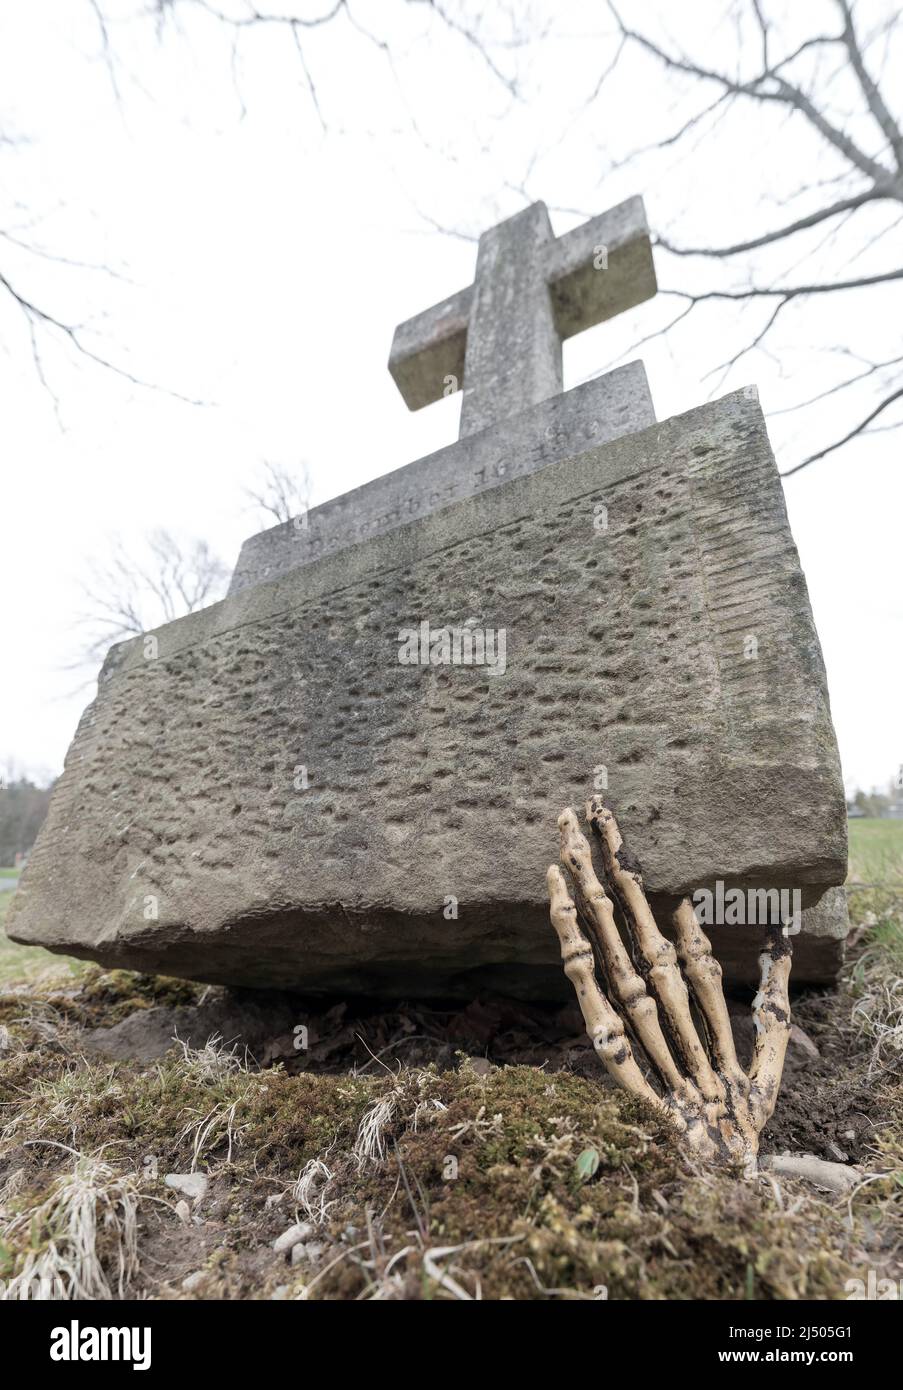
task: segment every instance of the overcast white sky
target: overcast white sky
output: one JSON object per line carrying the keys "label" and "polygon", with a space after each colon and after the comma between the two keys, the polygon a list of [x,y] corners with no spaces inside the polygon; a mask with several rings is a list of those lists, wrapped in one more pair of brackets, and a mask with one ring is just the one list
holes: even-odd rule
{"label": "overcast white sky", "polygon": [[[808,182],[838,172],[802,123],[750,109],[675,150],[623,162],[627,155],[675,127],[689,107],[649,59],[627,53],[592,102],[588,100],[616,47],[605,8],[588,0],[513,4],[529,45],[490,50],[502,72],[519,74],[518,100],[472,46],[419,4],[359,0],[354,15],[390,46],[392,57],[342,17],[302,37],[319,115],[290,35],[273,27],[245,34],[233,56],[231,33],[202,9],[183,3],[160,37],[136,4],[110,0],[111,71],[90,0],[5,0],[0,21],[0,112],[2,187],[0,227],[51,253],[115,268],[125,279],[56,264],[0,241],[0,272],[63,319],[87,323],[86,343],[128,371],[205,405],[134,387],[40,336],[43,372],[59,408],[35,372],[25,320],[7,297],[0,297],[3,475],[0,502],[1,655],[0,754],[35,772],[57,772],[90,689],[64,669],[78,648],[79,579],[119,534],[133,547],[155,526],[206,538],[231,566],[244,536],[261,527],[241,493],[263,459],[311,465],[317,503],[425,454],[456,436],[457,399],[409,415],[384,366],[395,324],[471,281],[475,243],[435,231],[433,221],[471,235],[537,197],[547,201],[559,233],[635,192],[644,194],[652,226],[686,242],[737,240],[789,219],[780,202]],[[786,497],[821,636],[847,785],[884,783],[901,763],[901,432],[863,439],[785,482]],[[780,467],[786,468],[855,422],[858,408],[835,397],[800,417],[775,413],[830,386],[849,365],[837,348],[874,357],[900,352],[901,291],[886,286],[788,311],[769,351],[745,356],[723,381],[707,375],[761,323],[761,311],[721,306],[692,315],[676,337],[642,347],[660,419],[752,381],[759,387]],[[759,267],[797,280],[886,268],[900,242],[885,211],[868,209],[829,244],[823,231]],[[735,62],[736,32],[722,0],[678,7],[626,0],[623,13],[665,38],[667,30],[710,62]],[[566,345],[566,386],[602,369],[676,311],[662,298]],[[661,284],[704,286],[708,267],[659,255]],[[836,29],[831,0],[794,6],[791,47],[815,12]],[[903,92],[900,66],[880,48],[889,97]],[[891,12],[880,3],[859,6],[869,23]],[[792,206],[794,216],[814,205],[815,192]],[[298,1],[296,13],[316,14],[321,6]],[[848,100],[841,81],[831,90],[842,107]],[[481,11],[449,0],[451,14]]]}

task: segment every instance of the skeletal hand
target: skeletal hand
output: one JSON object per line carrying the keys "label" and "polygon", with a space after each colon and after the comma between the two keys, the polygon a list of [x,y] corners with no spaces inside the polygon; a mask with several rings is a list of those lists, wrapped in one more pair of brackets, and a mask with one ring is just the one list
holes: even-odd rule
{"label": "skeletal hand", "polygon": [[[789,985],[791,942],[779,926],[770,929],[760,960],[760,988],[753,1003],[754,1053],[748,1075],[738,1063],[721,981],[721,969],[686,897],[673,914],[677,950],[660,931],[646,899],[640,869],[625,848],[613,814],[597,796],[586,805],[587,821],[599,835],[606,892],[594,870],[590,847],[570,808],[559,817],[561,860],[574,882],[576,909],[564,873],[554,864],[547,872],[552,924],[558,934],[565,971],[574,986],[590,1039],[612,1077],[624,1089],[652,1105],[682,1131],[690,1148],[704,1157],[754,1166],[761,1130],[775,1109],[790,1029]],[[633,1054],[624,1024],[645,1053],[661,1087],[661,1094],[649,1083]],[[618,905],[630,942],[629,952],[619,934],[613,912]],[[701,1038],[692,1015],[687,983],[692,991],[703,1033]],[[606,986],[603,992],[596,977],[597,963]],[[578,922],[578,911],[588,938]]]}

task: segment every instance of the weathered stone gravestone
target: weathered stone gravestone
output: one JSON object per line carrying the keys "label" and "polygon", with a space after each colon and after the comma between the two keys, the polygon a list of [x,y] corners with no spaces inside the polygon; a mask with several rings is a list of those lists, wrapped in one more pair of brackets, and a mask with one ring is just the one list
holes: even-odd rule
{"label": "weathered stone gravestone", "polygon": [[[398,329],[389,367],[411,407],[464,385],[460,441],[245,543],[228,600],[112,650],[82,721],[13,909],[11,936],[100,961],[226,983],[420,996],[465,996],[487,987],[525,995],[566,993],[545,899],[544,869],[557,857],[557,813],[605,786],[657,906],[693,890],[798,890],[803,910],[794,977],[825,981],[837,968],[844,931],[845,806],[820,650],[761,410],[749,389],[657,425],[639,364],[561,394],[560,339],[648,297],[656,288],[642,205],[635,199],[557,241],[539,204],[481,238],[475,285]],[[729,974],[752,980],[760,929],[726,924],[710,932]]]}

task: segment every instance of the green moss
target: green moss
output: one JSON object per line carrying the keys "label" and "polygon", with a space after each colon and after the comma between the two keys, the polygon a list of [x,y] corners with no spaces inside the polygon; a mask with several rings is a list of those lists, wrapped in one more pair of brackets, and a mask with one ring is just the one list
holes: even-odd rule
{"label": "green moss", "polygon": [[365,1110],[383,1085],[378,1078],[350,1078],[346,1076],[287,1075],[278,1069],[267,1073],[265,1081],[249,1098],[241,1149],[254,1154],[260,1171],[295,1174],[309,1159],[320,1156],[335,1145],[342,1148],[351,1142]]}
{"label": "green moss", "polygon": [[151,976],[124,970],[102,970],[94,966],[86,977],[79,992],[79,1002],[84,1010],[83,1023],[87,1025],[109,1027],[137,1010],[156,1006],[175,1007],[189,1004],[197,1000],[205,986],[191,982],[163,976]]}
{"label": "green moss", "polygon": [[[457,1281],[474,1291],[477,1279],[484,1297],[536,1298],[542,1290],[573,1296],[624,1298],[746,1298],[751,1266],[758,1298],[837,1297],[851,1269],[839,1253],[846,1242],[841,1215],[832,1226],[835,1255],[825,1249],[825,1231],[776,1210],[770,1192],[729,1172],[688,1173],[671,1134],[628,1099],[570,1075],[552,1075],[520,1067],[496,1070],[484,1082],[462,1072],[431,1076],[427,1097],[447,1107],[419,1113],[416,1130],[411,1119],[424,1096],[423,1080],[380,1083],[371,1100],[390,1089],[400,1093],[394,1121],[386,1132],[387,1156],[382,1163],[338,1165],[332,1233],[364,1228],[368,1212],[383,1212],[380,1239],[388,1255],[411,1244],[411,1228],[419,1228],[424,1245],[462,1247]],[[316,1284],[313,1297],[355,1297],[367,1292],[370,1275],[351,1261],[342,1261]],[[337,1106],[329,1118],[345,1128],[346,1155],[361,1111]],[[603,1159],[592,1181],[582,1179],[576,1158],[590,1144]],[[302,1144],[295,1159],[311,1154]]]}
{"label": "green moss", "polygon": [[[86,1029],[111,1026],[137,1011],[156,1006],[174,1007],[193,1003],[205,988],[195,983],[166,977],[144,975],[124,970],[107,971],[95,965],[88,965],[76,979],[64,973],[45,972],[39,976],[30,976],[0,993],[0,1023],[11,1024],[42,1014],[54,1016],[58,1022]],[[46,1033],[36,1032],[35,1041],[42,1044],[47,1042]]]}

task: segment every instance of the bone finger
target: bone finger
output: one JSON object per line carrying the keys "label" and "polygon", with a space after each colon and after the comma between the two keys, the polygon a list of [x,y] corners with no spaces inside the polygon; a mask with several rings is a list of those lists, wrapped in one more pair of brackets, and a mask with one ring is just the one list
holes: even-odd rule
{"label": "bone finger", "polygon": [[558,821],[561,840],[561,862],[568,868],[575,882],[579,904],[603,964],[611,994],[624,1013],[626,1019],[665,1084],[680,1095],[688,1095],[688,1082],[678,1068],[661,1028],[655,1000],[647,991],[644,981],[634,967],[615,924],[612,904],[595,874],[589,843],[581,832],[574,812],[569,809],[562,813]]}
{"label": "bone finger", "polygon": [[789,999],[789,980],[792,958],[791,942],[780,927],[770,929],[767,943],[759,958],[761,972],[759,990],[753,1002],[753,1020],[755,1035],[753,1057],[750,1069],[750,1110],[754,1121],[760,1130],[772,1115],[778,1095],[791,1026],[791,1015]]}
{"label": "bone finger", "polygon": [[659,930],[646,898],[639,866],[627,852],[614,816],[599,797],[594,797],[586,807],[587,820],[599,833],[606,876],[648,972],[648,978],[662,1007],[670,1031],[689,1075],[707,1101],[724,1098],[724,1088],[714,1072],[692,1019],[688,991],[678,966],[675,948]]}
{"label": "bone finger", "polygon": [[737,1083],[744,1078],[738,1061],[728,1012],[722,986],[722,968],[712,952],[711,943],[699,924],[689,899],[684,897],[673,914],[672,921],[675,929],[677,956],[685,978],[689,984],[706,1027],[715,1064],[725,1076]]}
{"label": "bone finger", "polygon": [[595,976],[592,946],[583,935],[578,924],[576,910],[560,869],[554,865],[548,869],[547,882],[550,898],[550,918],[559,939],[565,973],[573,985],[589,1036],[597,1054],[616,1083],[631,1094],[642,1099],[661,1112],[665,1109],[663,1102],[643,1076],[635,1060],[625,1033],[623,1021],[602,993]]}

